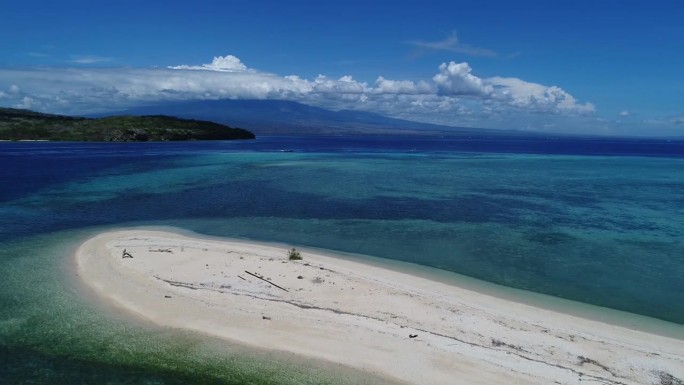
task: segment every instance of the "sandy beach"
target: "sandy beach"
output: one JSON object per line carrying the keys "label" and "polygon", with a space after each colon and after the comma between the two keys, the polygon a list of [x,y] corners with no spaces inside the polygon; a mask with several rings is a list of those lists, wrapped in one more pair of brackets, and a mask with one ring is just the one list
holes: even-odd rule
{"label": "sandy beach", "polygon": [[125,229],[103,233],[86,241],[77,251],[75,261],[79,277],[104,301],[162,326],[189,329],[256,347],[327,360],[364,371],[413,384],[681,384],[684,377],[684,341],[577,317],[511,301],[396,271],[305,250],[300,261],[288,261],[288,248],[244,242],[200,239],[165,231]]}

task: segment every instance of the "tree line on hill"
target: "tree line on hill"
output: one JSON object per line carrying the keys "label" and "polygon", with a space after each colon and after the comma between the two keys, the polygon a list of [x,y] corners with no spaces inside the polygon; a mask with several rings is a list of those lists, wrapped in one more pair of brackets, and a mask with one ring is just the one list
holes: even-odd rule
{"label": "tree line on hill", "polygon": [[60,141],[98,141],[102,142],[115,141],[169,141],[255,139],[254,134],[250,131],[208,121],[189,119],[182,119],[171,116],[160,115],[140,116],[113,116],[93,119],[40,113],[28,110],[5,108],[0,108],[0,140],[37,140]]}

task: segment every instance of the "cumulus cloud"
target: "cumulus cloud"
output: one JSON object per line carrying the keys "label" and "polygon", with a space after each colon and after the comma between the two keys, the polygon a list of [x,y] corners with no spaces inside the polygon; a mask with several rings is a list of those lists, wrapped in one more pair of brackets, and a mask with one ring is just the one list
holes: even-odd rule
{"label": "cumulus cloud", "polygon": [[34,104],[34,99],[30,97],[26,96],[22,98],[20,102],[15,105],[16,108],[25,109],[29,109],[33,108]]}
{"label": "cumulus cloud", "polygon": [[484,82],[493,87],[495,97],[517,107],[530,109],[540,111],[550,111],[574,113],[586,114],[595,112],[594,104],[588,103],[581,104],[570,94],[559,87],[555,86],[548,86],[526,81],[516,78],[490,77]]}
{"label": "cumulus cloud", "polygon": [[406,42],[422,50],[446,51],[449,52],[460,53],[472,56],[488,56],[490,57],[497,56],[496,52],[489,49],[476,47],[466,44],[460,42],[456,32],[454,31],[443,40],[437,41],[414,40]]}
{"label": "cumulus cloud", "polygon": [[326,94],[345,95],[351,94],[354,95],[359,95],[368,91],[367,84],[365,83],[360,83],[354,80],[351,75],[346,75],[338,79],[330,79],[323,75],[319,75],[312,83],[312,91],[316,93]]}
{"label": "cumulus cloud", "polygon": [[444,95],[466,95],[485,96],[490,94],[494,89],[490,86],[485,84],[482,79],[471,74],[472,69],[467,62],[457,63],[453,62],[447,63],[442,63],[439,67],[439,73],[434,76],[433,79],[440,93]]}
{"label": "cumulus cloud", "polygon": [[408,80],[390,80],[380,76],[376,80],[375,86],[372,90],[373,93],[378,94],[401,94],[412,95],[429,94],[434,92],[433,87],[424,81],[415,82]]}
{"label": "cumulus cloud", "polygon": [[627,117],[633,115],[633,112],[632,112],[628,110],[624,110],[619,113],[620,118],[621,117]]}
{"label": "cumulus cloud", "polygon": [[371,111],[395,117],[449,125],[492,126],[509,124],[512,116],[534,116],[591,115],[596,111],[592,104],[578,102],[571,94],[557,86],[548,86],[513,78],[495,77],[479,78],[468,63],[448,62],[437,66],[435,74],[422,80],[394,79],[379,76],[370,84],[347,75],[337,78],[320,75],[311,80],[295,75],[283,76],[250,68],[234,55],[216,56],[211,63],[199,65],[181,65],[162,68],[56,68],[0,69],[0,99],[3,105],[37,109],[48,112],[78,114],[112,111],[150,103],[179,100],[252,99],[269,99],[290,100],[331,109],[353,109]]}
{"label": "cumulus cloud", "polygon": [[206,70],[228,72],[234,72],[247,71],[248,69],[246,65],[242,63],[240,59],[232,55],[228,55],[224,56],[220,56],[214,57],[212,63],[208,64],[204,64],[200,66],[182,65],[168,67],[171,69],[200,70]]}

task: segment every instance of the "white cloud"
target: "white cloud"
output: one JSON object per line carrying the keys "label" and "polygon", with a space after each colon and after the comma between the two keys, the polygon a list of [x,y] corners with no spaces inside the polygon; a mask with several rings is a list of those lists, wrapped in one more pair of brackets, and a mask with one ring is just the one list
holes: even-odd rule
{"label": "white cloud", "polygon": [[254,72],[183,71],[157,68],[77,68],[35,68],[23,70],[0,70],[0,88],[6,80],[15,81],[22,85],[22,94],[41,102],[49,112],[72,113],[78,114],[121,109],[140,104],[162,101],[193,99],[219,99],[223,98],[240,99],[296,99],[301,97],[301,93],[310,93],[310,87],[305,83],[286,77]]}
{"label": "white cloud", "polygon": [[349,75],[344,76],[336,80],[330,79],[323,75],[319,75],[314,81],[312,85],[312,91],[316,93],[327,94],[338,94],[342,95],[347,94],[353,94],[357,95],[362,94],[368,91],[367,84],[365,83],[360,83],[356,81]]}
{"label": "white cloud", "polygon": [[483,80],[471,74],[472,69],[467,62],[457,63],[452,61],[449,63],[442,63],[439,67],[439,73],[432,78],[436,84],[440,94],[447,95],[464,95],[487,96],[494,90],[491,86],[484,84]]}
{"label": "white cloud", "polygon": [[557,86],[547,86],[514,78],[493,77],[485,79],[485,83],[495,88],[493,94],[495,98],[508,102],[512,106],[539,111],[590,114],[595,112],[595,108],[593,104],[589,103],[580,104],[573,96]]}
{"label": "white cloud", "polygon": [[20,102],[14,105],[15,108],[24,109],[30,109],[34,107],[34,99],[30,97],[26,96],[22,98]]}
{"label": "white cloud", "polygon": [[270,99],[291,100],[331,109],[356,109],[376,112],[390,116],[447,125],[516,128],[508,126],[514,121],[539,121],[541,126],[552,120],[555,125],[561,116],[590,115],[596,111],[591,103],[579,103],[571,94],[556,86],[547,86],[518,79],[501,77],[483,78],[476,76],[468,63],[442,63],[433,77],[422,80],[390,79],[380,76],[371,84],[356,80],[350,74],[336,79],[321,75],[311,80],[294,75],[283,76],[248,68],[237,56],[216,56],[210,64],[196,65],[184,65],[162,68],[58,68],[0,69],[0,89],[5,89],[2,103],[6,105],[20,105],[55,113],[82,114],[119,110],[142,104],[175,100],[230,99]]}
{"label": "white cloud", "polygon": [[618,114],[621,118],[625,118],[627,117],[636,115],[637,114],[633,111],[627,110],[623,110],[622,112],[621,110],[619,114]]}
{"label": "white cloud", "polygon": [[232,55],[228,55],[224,56],[220,56],[214,57],[212,63],[208,64],[204,64],[200,66],[182,65],[168,67],[171,69],[198,70],[205,70],[229,72],[234,72],[247,71],[248,69],[246,65],[242,63],[240,59]]}
{"label": "white cloud", "polygon": [[380,76],[376,80],[375,86],[372,90],[373,93],[378,94],[401,94],[414,95],[435,93],[433,87],[424,81],[415,82],[408,80],[390,80]]}
{"label": "white cloud", "polygon": [[70,62],[78,64],[94,64],[98,63],[109,62],[114,59],[109,57],[104,57],[92,55],[71,55],[71,59]]}
{"label": "white cloud", "polygon": [[443,40],[431,42],[420,40],[414,40],[407,42],[407,43],[424,50],[445,51],[464,54],[472,56],[488,56],[490,57],[497,56],[496,52],[488,49],[475,47],[470,45],[461,43],[458,38],[457,33],[454,31]]}
{"label": "white cloud", "polygon": [[676,124],[684,124],[684,115],[679,115],[681,116],[677,116],[670,119],[670,122]]}

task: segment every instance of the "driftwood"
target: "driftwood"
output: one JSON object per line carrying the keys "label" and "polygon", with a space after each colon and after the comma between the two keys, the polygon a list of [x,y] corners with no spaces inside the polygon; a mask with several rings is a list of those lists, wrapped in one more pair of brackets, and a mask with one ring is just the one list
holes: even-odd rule
{"label": "driftwood", "polygon": [[419,335],[415,334],[409,334],[409,338],[413,339],[411,338],[415,338]]}
{"label": "driftwood", "polygon": [[257,278],[274,286],[284,291],[289,292],[288,290],[280,286],[265,279],[261,277],[246,270],[245,269],[245,273],[246,273]]}
{"label": "driftwood", "polygon": [[167,248],[168,249],[156,249],[148,250],[151,252],[158,252],[173,253],[173,251],[172,250]]}
{"label": "driftwood", "polygon": [[124,249],[122,254],[122,258],[133,258],[133,256]]}

